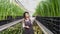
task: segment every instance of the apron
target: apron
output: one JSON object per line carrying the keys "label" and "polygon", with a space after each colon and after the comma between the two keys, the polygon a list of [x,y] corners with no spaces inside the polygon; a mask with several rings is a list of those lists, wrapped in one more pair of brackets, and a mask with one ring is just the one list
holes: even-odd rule
{"label": "apron", "polygon": [[34,34],[33,27],[30,19],[29,21],[25,21],[25,26],[29,26],[28,30],[27,28],[24,28],[23,34]]}

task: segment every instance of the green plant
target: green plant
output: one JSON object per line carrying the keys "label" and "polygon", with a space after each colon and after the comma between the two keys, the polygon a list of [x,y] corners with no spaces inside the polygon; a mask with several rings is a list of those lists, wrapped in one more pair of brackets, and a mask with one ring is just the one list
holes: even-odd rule
{"label": "green plant", "polygon": [[22,16],[23,12],[24,11],[20,8],[21,7],[15,4],[17,3],[12,3],[14,2],[10,3],[10,0],[0,0],[0,20],[4,20],[8,17],[6,16],[12,16],[13,18],[17,16]]}
{"label": "green plant", "polygon": [[48,0],[40,2],[36,9],[36,13],[40,15],[40,16],[47,17],[60,17],[60,3],[59,5],[60,1],[59,3],[60,0]]}
{"label": "green plant", "polygon": [[20,23],[17,24],[12,26],[0,32],[0,34],[22,34],[23,30],[22,28],[22,24]]}

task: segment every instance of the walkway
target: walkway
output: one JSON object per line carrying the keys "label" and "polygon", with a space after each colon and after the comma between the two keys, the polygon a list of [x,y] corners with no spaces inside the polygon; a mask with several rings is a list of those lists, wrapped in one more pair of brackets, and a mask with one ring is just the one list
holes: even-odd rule
{"label": "walkway", "polygon": [[[44,25],[42,25],[39,21],[36,20],[34,20],[35,22],[33,23],[35,30],[34,32],[36,32],[36,33],[40,31],[41,34],[43,32],[44,34],[53,34],[51,31],[45,27]],[[0,31],[7,29],[7,28],[16,24],[20,22],[24,19],[19,20],[0,26]],[[40,30],[39,31],[37,31],[40,28]],[[36,26],[35,24],[37,24],[37,27]],[[37,27],[39,27],[37,28]],[[37,29],[37,30],[36,29]]]}

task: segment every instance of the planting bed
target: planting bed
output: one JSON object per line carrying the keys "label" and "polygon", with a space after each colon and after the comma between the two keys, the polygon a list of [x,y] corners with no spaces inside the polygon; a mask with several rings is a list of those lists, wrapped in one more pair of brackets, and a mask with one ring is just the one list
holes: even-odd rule
{"label": "planting bed", "polygon": [[59,34],[60,32],[60,17],[41,17],[37,16],[36,19],[46,27],[50,30],[55,34]]}
{"label": "planting bed", "polygon": [[0,32],[0,34],[22,34],[23,30],[22,28],[22,24],[20,23],[17,24],[12,26]]}

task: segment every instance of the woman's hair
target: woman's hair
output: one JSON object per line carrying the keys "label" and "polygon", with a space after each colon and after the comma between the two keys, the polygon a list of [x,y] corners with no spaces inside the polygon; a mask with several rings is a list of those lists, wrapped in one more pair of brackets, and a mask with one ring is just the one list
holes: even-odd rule
{"label": "woman's hair", "polygon": [[29,14],[29,12],[24,12],[23,17],[26,18],[25,15],[26,13]]}

